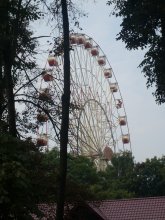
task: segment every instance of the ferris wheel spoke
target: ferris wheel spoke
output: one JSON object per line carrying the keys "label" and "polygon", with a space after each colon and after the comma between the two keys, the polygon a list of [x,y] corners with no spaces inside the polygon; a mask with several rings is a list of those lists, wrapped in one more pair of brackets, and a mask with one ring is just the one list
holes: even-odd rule
{"label": "ferris wheel spoke", "polygon": [[79,148],[80,147],[82,152],[86,151],[85,152],[89,155],[90,153],[90,155],[94,155],[98,154],[97,148],[95,147],[98,147],[94,145],[94,146],[88,142],[90,141],[88,140],[84,140],[83,136],[82,138],[81,136],[79,139],[79,146],[80,144]]}
{"label": "ferris wheel spoke", "polygon": [[79,138],[79,147],[83,153],[83,151],[85,151],[89,153],[96,152],[97,152],[96,149],[95,145],[90,143],[89,139],[87,139],[86,133],[82,133],[82,134]]}
{"label": "ferris wheel spoke", "polygon": [[[92,141],[92,145],[93,145],[97,146],[96,145],[92,138],[90,134],[86,129],[86,127],[83,123],[85,122],[83,121],[82,125],[81,123],[79,127],[82,129],[78,132],[81,132],[81,135],[83,135],[85,140],[86,140],[86,143],[88,143],[89,138],[91,143]],[[74,119],[73,124],[71,124],[72,129],[74,130],[75,126],[76,128],[75,124],[75,120]],[[84,133],[88,134],[86,135],[84,135]],[[88,135],[88,139],[87,141],[87,137]],[[77,118],[77,117],[78,116],[74,117]],[[83,132],[84,130],[85,132]]]}
{"label": "ferris wheel spoke", "polygon": [[[85,71],[87,71],[82,65],[81,60],[80,62],[80,57],[78,56],[78,52],[76,49],[78,61],[79,63],[80,67],[79,71],[80,69],[81,81],[82,81],[80,85],[83,83],[84,91],[87,95],[88,93],[88,87],[87,86],[89,82],[89,75],[91,74],[87,74],[89,73]],[[85,77],[84,75],[85,73]]]}
{"label": "ferris wheel spoke", "polygon": [[99,119],[98,121],[99,113],[96,109],[98,107],[94,101],[95,106],[91,106],[94,108],[92,110],[90,105],[87,106],[89,106],[89,110],[90,112],[89,116],[92,121],[93,124],[95,137],[96,137],[99,144],[100,144],[99,139],[100,133],[99,135],[100,129],[100,124],[98,124]]}
{"label": "ferris wheel spoke", "polygon": [[[98,141],[95,136],[93,132],[92,128],[89,122],[89,120],[86,120],[88,118],[84,118],[86,119],[81,121],[80,123],[81,123],[79,127],[80,127],[81,129],[82,127],[84,132],[82,133],[87,133],[89,138],[95,146],[97,149],[98,145]],[[90,129],[90,133],[87,131]],[[78,131],[81,132],[81,130]],[[87,125],[86,123],[87,121]],[[87,129],[88,127],[88,130]]]}
{"label": "ferris wheel spoke", "polygon": [[83,147],[87,150],[91,151],[92,150],[93,152],[97,152],[97,145],[93,140],[91,137],[90,133],[86,130],[86,127],[85,129],[83,125],[81,128],[81,131],[78,131],[82,133],[78,136],[79,140],[78,144],[79,143],[81,142],[82,144],[83,142],[83,146],[80,146],[82,147],[78,146],[79,147],[81,147],[79,148]]}
{"label": "ferris wheel spoke", "polygon": [[[77,81],[76,84],[77,84],[77,88],[78,92],[76,90],[76,93],[80,92],[81,94],[82,79],[81,81],[82,75],[82,70],[84,69],[81,69],[81,70],[77,68],[76,70],[75,68],[74,74],[75,72],[75,77]],[[83,84],[84,92],[87,93],[85,85],[85,83],[84,83]],[[73,66],[76,68],[75,66],[76,64]],[[83,81],[84,82],[84,79]]]}
{"label": "ferris wheel spoke", "polygon": [[90,123],[89,116],[90,117],[90,119],[94,120],[93,119],[93,116],[91,115],[91,118],[89,114],[88,116],[87,114],[90,112],[86,111],[88,112],[84,111],[84,120],[85,118],[84,122],[87,122],[87,127],[89,127],[91,132],[91,134],[93,138],[95,141],[96,144],[97,142],[97,147],[99,143],[97,137],[98,139],[98,136],[94,134],[97,132],[95,132],[95,128],[94,123],[92,127],[91,125],[91,121]]}
{"label": "ferris wheel spoke", "polygon": [[88,138],[87,141],[91,143],[91,145],[92,145],[96,146],[94,147],[97,148],[98,144],[96,139],[94,138],[92,133],[91,132],[91,128],[89,131],[89,127],[87,131],[87,126],[90,126],[88,125],[84,125],[86,126],[82,125],[81,126],[80,128],[82,129],[78,132],[82,132],[83,136],[85,135],[83,134],[86,134]]}

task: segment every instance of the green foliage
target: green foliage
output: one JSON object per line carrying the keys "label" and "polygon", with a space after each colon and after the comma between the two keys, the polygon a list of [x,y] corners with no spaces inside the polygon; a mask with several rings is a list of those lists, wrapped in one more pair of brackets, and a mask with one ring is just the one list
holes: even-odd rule
{"label": "green foliage", "polygon": [[165,1],[159,0],[138,0],[140,1],[132,0],[112,0],[107,2],[108,5],[114,5],[114,9],[113,14],[117,16],[122,17],[121,30],[118,35],[117,40],[121,40],[126,43],[126,48],[130,50],[139,48],[148,50],[145,55],[144,59],[139,66],[142,67],[142,71],[147,79],[147,87],[154,85],[156,86],[156,90],[154,94],[157,103],[160,104],[165,102],[165,65],[164,61],[165,57]]}
{"label": "green foliage", "polygon": [[73,157],[69,155],[68,162],[68,178],[73,180],[74,181],[78,183],[85,184],[92,184],[96,182],[98,178],[97,177],[96,172],[96,168],[94,166],[93,162],[88,159],[88,158],[81,156],[77,157]]}
{"label": "green foliage", "polygon": [[[74,157],[68,154],[68,166],[67,175],[66,201],[78,201],[82,200],[91,199],[95,197],[90,190],[90,185],[94,184],[98,180],[98,176],[96,170],[93,163],[87,158],[81,156],[79,157]],[[59,153],[58,149],[54,148],[47,152],[42,155],[43,157],[40,165],[40,169],[34,174],[33,183],[34,190],[35,194],[35,198],[37,198],[37,203],[43,203],[47,202],[48,203],[57,201],[57,195],[59,184]]]}
{"label": "green foliage", "polygon": [[30,219],[29,212],[30,210],[34,210],[36,205],[35,203],[34,196],[31,179],[31,174],[35,166],[38,155],[38,151],[32,143],[28,141],[21,141],[17,139],[11,137],[7,135],[3,136],[1,134],[0,139],[0,162],[1,166],[0,175],[0,219],[8,219],[10,215],[12,219]]}
{"label": "green foliage", "polygon": [[113,156],[111,161],[112,165],[107,167],[107,173],[109,169],[111,174],[112,171],[113,172],[115,176],[121,177],[125,177],[129,176],[130,172],[132,172],[134,167],[134,163],[133,158],[131,152],[122,152],[118,153]]}
{"label": "green foliage", "polygon": [[105,172],[100,172],[98,173],[99,177],[99,182],[93,186],[92,185],[92,189],[95,193],[96,197],[96,199],[113,199],[126,198],[133,197],[135,192],[131,192],[129,188],[131,184],[134,168],[134,163],[132,155],[130,152],[119,152],[121,153],[114,154],[110,164],[108,166]]}
{"label": "green foliage", "polygon": [[42,153],[42,157],[41,158],[40,163],[37,169],[33,175],[33,189],[35,194],[36,202],[37,203],[46,203],[55,202],[57,198],[58,183],[59,169],[59,151],[55,148],[54,148],[50,151],[48,151],[44,153]]}
{"label": "green foliage", "polygon": [[90,191],[90,186],[94,184],[98,181],[98,177],[95,166],[94,165],[92,161],[91,161],[87,158],[82,156],[76,157],[74,157],[70,155],[68,155],[68,164],[67,177],[67,181],[66,196],[67,200],[71,201],[90,200],[95,198],[95,196],[91,190]]}
{"label": "green foliage", "polygon": [[[110,163],[105,171],[97,171],[93,162],[86,158],[81,156],[79,157],[75,157],[68,155],[67,185],[66,192],[66,200],[71,202],[86,200],[114,199],[135,197],[154,196],[165,195],[164,187],[165,181],[165,161],[164,157],[160,158],[161,159],[154,158],[150,160],[148,158],[145,162],[139,163],[135,163],[131,153],[129,152],[121,152],[114,155]],[[57,199],[57,195],[59,176],[59,153],[57,149],[53,149],[48,152],[46,152],[42,155],[43,157],[40,168],[35,175],[34,180],[36,184],[35,191],[37,195],[38,202],[53,202]]]}
{"label": "green foliage", "polygon": [[[59,151],[55,148],[46,152],[42,152],[34,145],[29,141],[21,141],[6,135],[4,136],[0,135],[0,162],[1,166],[0,173],[0,219],[8,219],[9,215],[12,219],[16,218],[21,220],[31,218],[29,212],[34,213],[38,212],[36,204],[45,203],[53,203],[57,200],[57,195],[59,179]],[[95,165],[87,158],[81,156],[79,157],[74,157],[68,153],[67,187],[66,190],[66,201],[73,202],[88,200],[117,199],[134,197],[157,196],[165,195],[165,191],[164,187],[165,183],[165,157],[148,159],[144,162],[140,163],[135,163],[131,153],[129,152],[121,152],[117,154],[114,154],[110,164],[107,167],[106,171],[97,171]]]}
{"label": "green foliage", "polygon": [[135,171],[136,177],[133,182],[132,187],[132,191],[133,189],[138,197],[151,196],[160,196],[165,195],[165,158],[164,156],[161,158],[160,159],[155,157],[151,159],[147,159],[145,162],[139,163],[136,164]]}

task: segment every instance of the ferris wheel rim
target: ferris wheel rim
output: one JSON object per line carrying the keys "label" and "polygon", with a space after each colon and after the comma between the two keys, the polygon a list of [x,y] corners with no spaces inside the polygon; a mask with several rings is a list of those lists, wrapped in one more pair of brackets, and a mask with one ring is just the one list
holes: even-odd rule
{"label": "ferris wheel rim", "polygon": [[[83,33],[74,32],[70,33],[74,35],[82,35],[86,37],[92,41],[93,41],[95,45],[99,48],[99,51],[100,49],[103,55],[104,57],[105,55],[106,61],[111,69],[113,74],[113,78],[114,77],[116,82],[118,83],[117,79],[114,72],[111,64],[107,58],[106,54],[104,52],[100,46],[92,37],[88,35]],[[118,89],[122,102],[123,100],[123,99],[119,86]],[[122,105],[123,103],[123,108],[125,115],[127,115],[126,112],[125,106],[123,101]],[[127,126],[128,132],[130,135],[129,129],[128,122],[127,120]],[[131,143],[131,139],[130,141],[130,146],[132,152]],[[82,45],[78,45],[78,46],[80,46]],[[73,45],[76,46],[77,46],[77,45]],[[113,93],[112,95],[114,95]]]}
{"label": "ferris wheel rim", "polygon": [[[126,116],[125,106],[124,105],[123,98],[121,94],[120,88],[118,87],[119,92],[121,100],[122,100],[124,113]],[[102,52],[105,57],[106,57],[102,49],[101,48],[94,40],[87,35],[83,34],[83,35],[88,37],[89,38],[94,42],[95,42],[95,46],[96,44]],[[112,72],[113,70],[110,63],[107,58],[106,59],[106,60],[112,70]],[[127,120],[127,126],[126,124],[128,132],[129,134],[130,132],[129,131],[128,122]],[[114,76],[116,83],[117,81],[116,77],[114,73],[115,72],[113,72],[113,76]],[[131,146],[131,142],[130,144],[130,148],[132,151]],[[73,47],[75,47],[78,45],[75,46],[74,44]],[[123,135],[122,131],[121,129],[121,132]],[[113,96],[115,95],[113,94],[112,94]],[[124,144],[123,145],[124,147]]]}
{"label": "ferris wheel rim", "polygon": [[[73,50],[71,49],[70,53],[71,65],[70,70],[71,68],[71,87],[73,82],[74,86],[72,89],[72,92],[75,92],[77,87],[82,83],[80,78],[76,79],[72,79],[72,76],[76,76],[77,73],[73,73],[78,70],[77,65],[73,66],[72,65],[73,60],[71,52],[72,54],[73,52],[75,57],[75,50],[77,54],[79,52],[77,48],[79,48],[82,50],[82,54],[80,55],[84,56],[89,52],[87,56],[91,60],[88,62],[93,62],[93,64],[91,63],[90,65],[96,64],[97,60],[95,58],[91,58],[90,50],[85,49],[83,45],[71,45],[71,48],[73,48]],[[107,97],[106,91],[102,88],[105,84],[110,86],[112,80],[106,79],[102,76],[101,83],[97,78],[97,77],[96,73],[91,72],[94,70],[91,66],[91,70],[87,70],[84,68],[88,66],[83,67],[83,65],[81,65],[81,60],[77,61],[80,66],[79,67],[79,73],[81,73],[84,78],[85,74],[85,71],[89,72],[92,76],[91,75],[88,79],[88,83],[91,82],[90,80],[95,78],[95,88],[93,89],[97,90],[98,87],[102,89],[100,94],[105,94]],[[83,34],[86,38],[90,38],[94,47],[98,47],[102,54],[100,55],[104,56],[107,64],[106,66],[112,70],[112,74],[116,84],[118,84],[117,80],[111,65],[105,54],[99,45],[91,38],[87,35]],[[114,93],[110,91],[109,92],[111,95],[110,103],[113,99],[113,105],[111,111],[112,116],[110,117],[114,119],[114,124],[117,123],[117,119],[119,118],[119,112],[115,105],[116,98]],[[91,101],[92,99],[83,102],[83,107],[80,111],[78,117],[76,116],[78,121],[76,146],[78,150],[78,136],[81,116],[83,113],[85,105]],[[101,103],[93,97],[93,101],[97,103],[104,113],[109,125],[110,122],[106,112],[106,110],[110,108],[106,106],[106,109],[102,106],[102,103]],[[62,88],[61,87],[62,83],[62,79],[59,75],[57,82],[53,81],[52,85],[54,82],[54,87],[60,87],[56,90],[62,92]],[[120,99],[122,102],[122,107],[124,114],[127,120],[126,112],[122,95],[119,86],[118,87],[118,92]],[[113,129],[110,129],[111,135],[113,138],[113,146],[114,152],[117,151],[117,147],[115,142],[116,138],[112,130]],[[120,128],[121,138],[123,134],[124,134],[121,126],[118,122],[118,124],[116,124],[116,130],[114,128],[114,132],[119,128]],[[95,67],[95,70],[99,69],[99,72],[103,74],[103,69],[104,71],[105,67]],[[63,54],[61,54],[58,57],[61,63],[61,67],[63,64]],[[129,135],[128,119],[126,124],[126,128],[128,132]],[[130,150],[132,151],[131,147],[131,143],[130,141],[129,146]],[[85,65],[89,64],[88,63],[84,58]],[[59,67],[59,72],[64,70]],[[61,80],[60,85],[58,85],[58,80]],[[88,94],[86,94],[86,97],[83,94],[83,98],[85,97],[86,99]],[[74,118],[76,113],[74,112],[73,112],[73,116]],[[54,72],[57,67],[53,68],[52,68]],[[71,101],[75,101],[75,98],[72,98]],[[80,92],[77,94],[76,99],[77,99]],[[123,149],[124,151],[124,143],[122,143]],[[73,129],[70,133],[71,136],[73,131]],[[89,92],[86,88],[85,92]],[[96,91],[94,91],[94,95],[96,95]],[[106,105],[109,105],[107,100]],[[72,110],[71,106],[70,108],[70,112]],[[80,60],[80,57],[76,58]],[[104,81],[103,84],[102,83],[101,85],[102,81]],[[83,89],[85,88],[83,84]],[[85,83],[85,80],[82,82]],[[57,98],[60,99],[60,96]],[[116,137],[118,135],[116,134],[115,134]],[[46,64],[45,67],[46,69]],[[73,95],[72,93],[71,96]]]}

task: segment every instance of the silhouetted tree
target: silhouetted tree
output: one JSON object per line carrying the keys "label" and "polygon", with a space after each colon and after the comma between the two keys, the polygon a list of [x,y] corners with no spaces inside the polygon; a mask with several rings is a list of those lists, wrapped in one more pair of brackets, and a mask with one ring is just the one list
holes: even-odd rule
{"label": "silhouetted tree", "polygon": [[67,165],[67,149],[68,139],[69,119],[69,115],[70,95],[70,56],[69,52],[70,48],[69,41],[69,21],[68,16],[67,1],[65,0],[61,0],[62,14],[63,22],[63,26],[64,46],[64,89],[62,97],[62,118],[60,136],[60,175],[59,192],[57,204],[57,208],[56,217],[57,220],[61,220],[63,219],[64,211],[65,191],[66,185]]}
{"label": "silhouetted tree", "polygon": [[142,62],[141,61],[140,67],[142,67],[142,71],[147,79],[147,87],[156,86],[156,91],[155,89],[154,95],[156,98],[156,103],[160,104],[165,102],[165,53],[165,1],[159,0],[138,0],[140,1],[132,0],[111,0],[106,2],[109,5],[114,5],[113,14],[122,18],[121,26],[121,30],[117,36],[117,40],[122,40],[126,44],[126,48],[130,50],[135,49],[146,49],[147,51]]}

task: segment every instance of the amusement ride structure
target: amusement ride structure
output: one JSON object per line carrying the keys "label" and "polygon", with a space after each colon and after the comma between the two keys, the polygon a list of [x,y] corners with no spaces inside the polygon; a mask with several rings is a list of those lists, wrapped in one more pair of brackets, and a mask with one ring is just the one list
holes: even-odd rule
{"label": "amusement ride structure", "polygon": [[[69,138],[68,151],[74,155],[82,155],[91,158],[95,163],[98,169],[99,170],[103,170],[111,159],[113,154],[120,151],[131,151],[131,147],[129,131],[126,113],[119,86],[111,66],[107,58],[97,43],[91,38],[84,34],[70,34],[70,52],[71,88],[70,111]],[[60,131],[61,117],[61,106],[62,108],[61,98],[63,91],[63,55],[62,53],[56,56],[50,53],[43,71],[42,71],[40,87],[38,97],[41,102],[49,103],[53,102],[55,106],[55,110],[48,109],[49,112],[54,111],[56,119],[56,126]],[[59,143],[57,132],[53,137],[53,130],[48,117],[44,112],[38,110],[37,119],[38,123],[39,121],[37,144],[39,146],[47,147],[53,145],[53,141],[57,147]]]}

